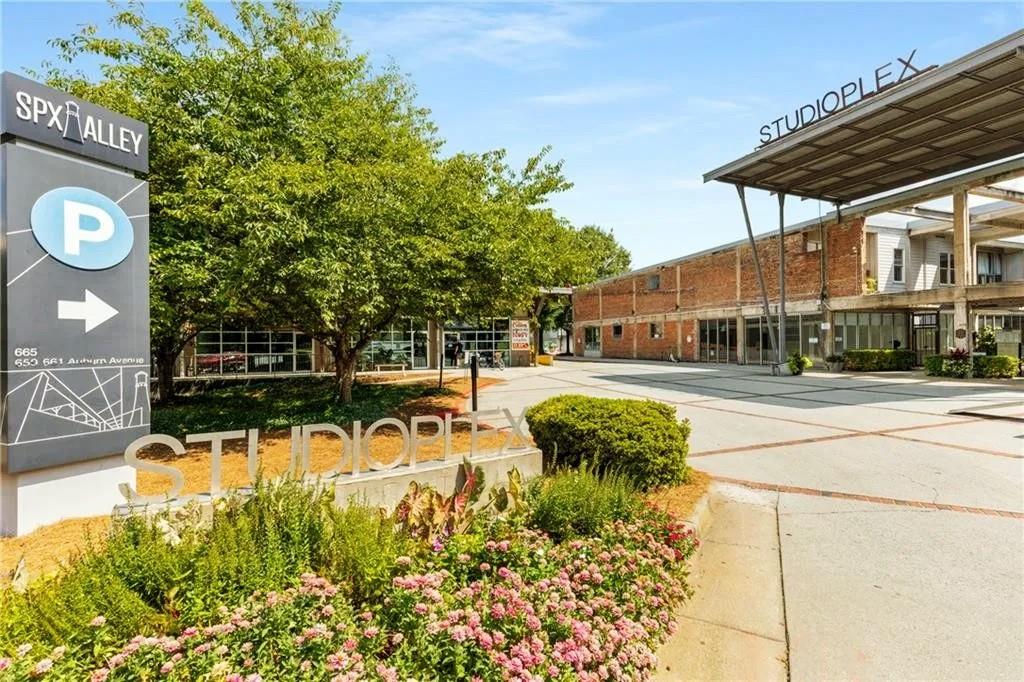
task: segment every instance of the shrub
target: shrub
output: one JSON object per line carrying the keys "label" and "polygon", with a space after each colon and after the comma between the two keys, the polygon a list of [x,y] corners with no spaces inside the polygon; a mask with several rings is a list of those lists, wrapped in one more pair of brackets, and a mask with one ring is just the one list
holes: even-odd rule
{"label": "shrub", "polygon": [[61,577],[34,585],[26,593],[0,592],[0,649],[15,640],[50,646],[63,643],[95,614],[105,614],[109,631],[117,635],[163,631],[175,619],[204,623],[223,603],[236,604],[257,590],[279,590],[295,584],[302,571],[316,571],[338,579],[342,590],[356,600],[365,599],[387,581],[394,558],[405,551],[408,540],[397,534],[393,523],[374,510],[351,506],[340,510],[334,503],[333,490],[288,482],[259,484],[251,497],[220,500],[209,521],[201,521],[198,509],[170,518],[166,513],[153,518],[138,516],[116,522],[103,549],[92,549],[69,566]]}
{"label": "shrub", "polygon": [[1003,355],[989,355],[985,356],[977,356],[973,358],[973,362],[974,376],[985,378],[1012,378],[1018,374],[1019,368],[1019,360],[1013,356]]}
{"label": "shrub", "polygon": [[788,367],[792,375],[801,375],[805,369],[812,367],[813,363],[809,357],[803,355],[797,351],[794,351],[789,357],[787,361]]}
{"label": "shrub", "polygon": [[974,344],[975,348],[978,352],[982,352],[988,355],[995,355],[997,352],[997,342],[995,329],[990,326],[985,326],[977,331]]}
{"label": "shrub", "polygon": [[843,354],[830,354],[824,359],[829,363],[838,363],[843,362],[844,358]]}
{"label": "shrub", "polygon": [[944,376],[944,364],[946,360],[946,356],[938,355],[931,355],[924,358],[924,367],[927,375],[932,376]]}
{"label": "shrub", "polygon": [[631,520],[644,505],[630,479],[612,470],[600,476],[591,466],[585,464],[579,469],[564,468],[551,475],[535,479],[530,485],[528,501],[529,515],[529,525],[545,532],[557,540],[574,537],[583,537],[595,535],[603,525],[614,521]]}
{"label": "shrub", "polygon": [[673,407],[655,401],[597,398],[578,395],[566,395],[551,398],[530,408],[525,414],[533,438],[544,454],[546,467],[554,464],[557,452],[557,464],[577,467],[587,461],[600,473],[612,470],[623,472],[641,490],[684,482],[686,475],[686,458],[690,428],[688,420],[678,421]]}
{"label": "shrub", "polygon": [[59,647],[11,648],[12,658],[0,658],[0,678],[22,680],[270,680],[291,681],[433,679],[647,679],[658,665],[655,652],[673,630],[673,611],[688,594],[686,562],[698,545],[691,531],[667,514],[647,508],[633,520],[606,523],[593,536],[558,544],[542,532],[494,523],[478,532],[454,535],[437,544],[421,543],[391,563],[391,577],[378,599],[363,609],[354,608],[338,584],[310,572],[296,577],[295,585],[279,591],[257,591],[236,603],[227,602],[217,608],[213,618],[200,622],[181,621],[173,632],[130,636],[114,632],[102,614],[80,623],[78,640]]}
{"label": "shrub", "polygon": [[845,351],[843,357],[844,369],[852,371],[904,371],[912,369],[916,362],[916,352],[906,349],[851,349]]}

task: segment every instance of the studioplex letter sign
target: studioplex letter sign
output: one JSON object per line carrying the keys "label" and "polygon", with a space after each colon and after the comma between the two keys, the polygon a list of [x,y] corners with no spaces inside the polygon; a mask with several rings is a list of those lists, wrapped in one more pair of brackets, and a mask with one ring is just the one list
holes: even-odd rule
{"label": "studioplex letter sign", "polygon": [[148,130],[146,124],[9,72],[4,72],[0,78],[0,132],[36,142],[72,154],[100,160],[119,167],[141,172],[148,172]]}
{"label": "studioplex letter sign", "polygon": [[[122,452],[128,443],[149,431],[148,184],[130,171],[146,168],[147,128],[139,122],[18,77],[4,74],[2,109],[6,134],[0,147],[0,231],[3,310],[0,361],[0,449],[4,473],[16,473],[104,457]],[[12,117],[24,125],[7,127]]]}
{"label": "studioplex letter sign", "polygon": [[914,65],[913,61],[916,55],[916,48],[906,56],[897,58],[895,62],[888,62],[878,67],[866,77],[859,77],[823,94],[812,102],[803,105],[765,125],[760,128],[760,143],[767,144],[809,125],[869,97],[885,91],[927,70]]}

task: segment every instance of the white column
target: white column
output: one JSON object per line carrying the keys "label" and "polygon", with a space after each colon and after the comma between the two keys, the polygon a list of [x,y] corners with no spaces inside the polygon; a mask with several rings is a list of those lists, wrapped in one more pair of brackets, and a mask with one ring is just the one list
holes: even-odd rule
{"label": "white column", "polygon": [[955,281],[953,315],[954,344],[957,349],[971,351],[971,337],[969,321],[969,310],[965,288],[974,282],[974,270],[973,251],[970,238],[970,220],[967,191],[959,191],[953,194],[953,242],[954,276]]}

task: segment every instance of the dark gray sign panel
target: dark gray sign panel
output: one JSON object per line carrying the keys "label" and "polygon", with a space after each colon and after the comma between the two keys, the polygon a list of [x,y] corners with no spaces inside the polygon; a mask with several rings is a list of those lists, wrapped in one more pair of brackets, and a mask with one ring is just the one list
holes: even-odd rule
{"label": "dark gray sign panel", "polygon": [[129,173],[55,152],[18,140],[9,140],[0,145],[0,259],[3,288],[0,369],[0,453],[5,473],[15,473],[108,456],[122,452],[129,442],[149,432],[148,184]]}
{"label": "dark gray sign panel", "polygon": [[36,142],[71,154],[95,159],[120,167],[141,172],[148,172],[148,127],[143,123],[9,72],[0,73],[0,132]]}

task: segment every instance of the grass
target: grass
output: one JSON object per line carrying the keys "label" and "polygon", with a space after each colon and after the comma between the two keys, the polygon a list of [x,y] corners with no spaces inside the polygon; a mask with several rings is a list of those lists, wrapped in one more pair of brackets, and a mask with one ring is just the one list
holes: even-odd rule
{"label": "grass", "polygon": [[197,392],[177,397],[167,405],[155,406],[152,412],[152,432],[180,437],[185,434],[252,428],[258,428],[262,431],[284,429],[294,425],[317,423],[347,424],[359,419],[365,425],[392,414],[409,401],[435,396],[453,397],[459,394],[447,386],[439,390],[433,380],[409,383],[358,383],[353,387],[353,403],[343,404],[337,395],[333,379],[328,377],[283,378],[230,382],[218,382],[205,386],[197,383]]}

